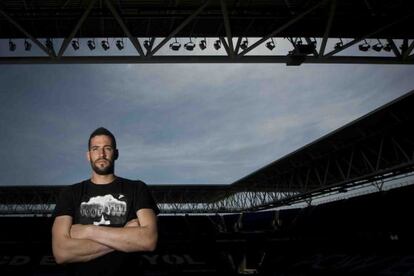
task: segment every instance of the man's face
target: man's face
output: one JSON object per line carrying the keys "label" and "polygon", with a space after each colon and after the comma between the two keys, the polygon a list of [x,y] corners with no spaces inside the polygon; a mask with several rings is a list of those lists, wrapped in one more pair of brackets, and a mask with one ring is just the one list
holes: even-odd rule
{"label": "man's face", "polygon": [[100,175],[106,175],[114,173],[114,164],[116,153],[116,149],[113,148],[112,141],[110,137],[105,135],[99,135],[92,138],[90,142],[90,147],[87,156],[92,168],[94,172]]}

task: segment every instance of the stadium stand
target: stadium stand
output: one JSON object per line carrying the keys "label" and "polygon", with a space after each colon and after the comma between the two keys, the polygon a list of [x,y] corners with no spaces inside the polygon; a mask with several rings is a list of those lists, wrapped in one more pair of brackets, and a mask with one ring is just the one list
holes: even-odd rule
{"label": "stadium stand", "polygon": [[[305,208],[301,208],[234,214],[224,214],[165,216],[159,216],[160,239],[157,251],[139,254],[134,256],[144,269],[147,275],[239,275],[251,274],[264,275],[319,275],[357,274],[361,275],[384,274],[398,275],[402,273],[414,272],[413,226],[409,219],[413,208],[414,184],[403,187]],[[0,275],[55,275],[63,272],[62,267],[55,264],[51,253],[50,232],[52,221],[51,217],[2,217],[0,232]],[[226,227],[217,227],[224,219]]]}
{"label": "stadium stand", "polygon": [[[162,210],[159,220],[159,240],[157,248],[154,252],[135,253],[131,256],[147,275],[376,275],[414,275],[414,228],[411,222],[414,191],[414,138],[412,134],[414,90],[398,99],[237,181],[231,185],[152,186],[151,190]],[[2,186],[0,192],[0,275],[64,275],[64,267],[55,264],[51,251],[51,211],[61,186]],[[264,199],[258,206],[251,196],[253,192],[280,194],[287,193],[288,197],[276,198],[272,203]],[[369,186],[377,192],[350,196],[358,188],[365,189]],[[336,195],[335,200],[316,203],[319,197]],[[330,170],[330,162],[336,163],[335,171]],[[191,207],[204,204],[202,209]]]}

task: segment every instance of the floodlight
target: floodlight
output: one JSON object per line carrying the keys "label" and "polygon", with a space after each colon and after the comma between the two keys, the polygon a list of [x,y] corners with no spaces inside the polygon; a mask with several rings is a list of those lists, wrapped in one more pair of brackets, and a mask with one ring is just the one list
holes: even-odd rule
{"label": "floodlight", "polygon": [[116,43],[116,47],[120,50],[124,49],[124,44],[123,40],[117,40]]}
{"label": "floodlight", "polygon": [[293,49],[294,54],[299,55],[307,55],[311,54],[315,51],[315,47],[316,47],[314,43],[308,44],[303,44],[302,41],[300,41],[296,43],[296,46],[294,50]]}
{"label": "floodlight", "polygon": [[149,40],[145,40],[143,44],[146,50],[149,51],[150,51],[151,47],[151,44]]}
{"label": "floodlight", "polygon": [[372,49],[378,52],[382,50],[383,49],[383,45],[380,43],[378,43],[374,45],[373,44]]}
{"label": "floodlight", "polygon": [[245,50],[248,46],[248,39],[247,38],[240,44],[240,48],[243,50]]}
{"label": "floodlight", "polygon": [[383,48],[384,51],[389,52],[391,51],[391,46],[388,42]]}
{"label": "floodlight", "polygon": [[217,50],[219,50],[221,47],[221,41],[220,40],[216,40],[213,45],[215,46],[213,47]]}
{"label": "floodlight", "polygon": [[79,49],[80,47],[79,41],[77,40],[73,40],[72,42],[72,46],[75,51]]}
{"label": "floodlight", "polygon": [[365,52],[369,50],[370,48],[370,46],[366,40],[364,40],[364,43],[359,45],[359,50]]}
{"label": "floodlight", "polygon": [[193,51],[195,47],[195,43],[193,42],[192,41],[190,37],[190,41],[184,45],[184,48],[189,51]]}
{"label": "floodlight", "polygon": [[30,51],[32,46],[32,45],[29,41],[25,40],[24,45],[25,51]]}
{"label": "floodlight", "polygon": [[13,41],[9,40],[9,50],[13,52],[15,51],[17,46],[16,45]]}
{"label": "floodlight", "polygon": [[341,38],[339,38],[340,41],[335,44],[334,49],[337,50],[343,47],[343,42]]}
{"label": "floodlight", "polygon": [[49,37],[47,40],[46,38],[46,47],[50,50],[48,51],[52,51],[54,50],[54,46],[52,41]]}
{"label": "floodlight", "polygon": [[383,49],[383,45],[379,39],[378,38],[378,43],[374,44],[372,47],[372,49],[378,52],[379,52]]}
{"label": "floodlight", "polygon": [[170,48],[174,51],[178,51],[180,49],[181,45],[177,40],[177,38],[175,38],[175,42],[174,42],[170,44]]}
{"label": "floodlight", "polygon": [[102,48],[106,51],[110,48],[110,46],[108,40],[102,40],[101,43]]}
{"label": "floodlight", "polygon": [[207,46],[207,42],[206,39],[204,39],[200,41],[199,46],[201,50],[205,50]]}
{"label": "floodlight", "polygon": [[87,44],[90,50],[94,50],[96,48],[95,41],[93,40],[88,40]]}
{"label": "floodlight", "polygon": [[266,44],[266,46],[269,50],[273,50],[275,48],[275,44],[273,39],[272,37],[270,42],[269,40]]}

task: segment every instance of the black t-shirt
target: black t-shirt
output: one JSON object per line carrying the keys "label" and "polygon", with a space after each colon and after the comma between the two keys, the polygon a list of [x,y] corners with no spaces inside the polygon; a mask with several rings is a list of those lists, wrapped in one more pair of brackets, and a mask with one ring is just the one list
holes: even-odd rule
{"label": "black t-shirt", "polygon": [[[103,185],[97,185],[88,180],[66,187],[60,194],[54,212],[54,217],[65,215],[70,215],[73,219],[73,224],[92,224],[111,227],[122,227],[130,220],[137,218],[136,213],[139,209],[146,208],[150,208],[154,210],[155,214],[159,214],[159,210],[152,196],[145,183],[141,181],[134,181],[118,177],[111,183]],[[68,265],[71,274],[76,275],[121,275],[120,272],[126,271],[131,264],[126,253],[115,251],[85,263],[76,263]],[[138,267],[131,267],[136,271]]]}

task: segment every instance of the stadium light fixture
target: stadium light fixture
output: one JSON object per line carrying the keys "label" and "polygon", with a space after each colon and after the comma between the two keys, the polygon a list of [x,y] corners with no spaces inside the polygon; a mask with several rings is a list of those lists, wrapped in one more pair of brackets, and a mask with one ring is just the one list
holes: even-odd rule
{"label": "stadium light fixture", "polygon": [[32,44],[28,41],[25,39],[24,45],[25,51],[30,51],[32,46]]}
{"label": "stadium light fixture", "polygon": [[270,42],[269,40],[266,44],[266,46],[269,50],[273,50],[275,47],[275,43],[272,37]]}
{"label": "stadium light fixture", "polygon": [[389,52],[391,51],[391,46],[388,42],[383,48],[384,51]]}
{"label": "stadium light fixture", "polygon": [[95,49],[96,47],[94,39],[92,40],[88,40],[87,44],[89,48],[91,51]]}
{"label": "stadium light fixture", "polygon": [[175,41],[170,44],[169,47],[174,51],[178,51],[180,49],[181,45],[182,44],[178,42],[177,38],[175,38]]}
{"label": "stadium light fixture", "polygon": [[293,51],[292,52],[293,55],[305,56],[311,54],[315,51],[316,45],[316,43],[311,42],[308,44],[303,44],[303,42],[301,38],[295,43],[295,47]]}
{"label": "stadium light fixture", "polygon": [[341,49],[343,46],[343,42],[341,38],[339,38],[339,42],[336,43],[334,47],[335,50]]}
{"label": "stadium light fixture", "polygon": [[147,40],[145,40],[143,44],[145,49],[148,51],[152,50],[151,49],[151,44],[149,39]]}
{"label": "stadium light fixture", "polygon": [[221,47],[221,41],[220,40],[216,40],[213,45],[216,50],[219,50]]}
{"label": "stadium light fixture", "polygon": [[80,47],[79,40],[73,40],[72,42],[72,46],[75,51],[78,50],[79,50]]}
{"label": "stadium light fixture", "polygon": [[15,51],[17,46],[16,45],[10,38],[9,43],[9,50],[13,52]]}
{"label": "stadium light fixture", "polygon": [[240,48],[243,50],[247,49],[248,45],[248,40],[246,36],[246,39],[240,44]]}
{"label": "stadium light fixture", "polygon": [[116,47],[120,50],[124,49],[124,43],[122,39],[118,40],[116,42]]}
{"label": "stadium light fixture", "polygon": [[192,41],[190,36],[190,41],[185,44],[184,47],[185,49],[189,51],[193,51],[195,47],[195,43],[193,42]]}
{"label": "stadium light fixture", "polygon": [[110,47],[108,39],[107,40],[103,40],[101,41],[101,45],[103,49],[103,50],[107,51]]}
{"label": "stadium light fixture", "polygon": [[54,47],[52,39],[48,38],[47,40],[46,38],[46,47],[47,47],[49,51],[53,51],[54,49]]}
{"label": "stadium light fixture", "polygon": [[359,45],[359,50],[365,52],[367,52],[370,48],[370,46],[366,40],[364,40],[364,43]]}
{"label": "stadium light fixture", "polygon": [[378,38],[378,43],[374,44],[372,47],[372,49],[376,51],[376,52],[380,52],[383,48],[383,45],[379,39]]}
{"label": "stadium light fixture", "polygon": [[205,37],[204,39],[200,41],[199,46],[201,50],[205,50],[207,47],[207,42]]}

